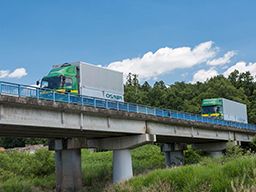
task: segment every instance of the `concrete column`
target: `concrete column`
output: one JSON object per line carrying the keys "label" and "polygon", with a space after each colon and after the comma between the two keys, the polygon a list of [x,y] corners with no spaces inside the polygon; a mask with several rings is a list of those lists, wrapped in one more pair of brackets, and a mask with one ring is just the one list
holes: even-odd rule
{"label": "concrete column", "polygon": [[156,135],[146,134],[142,134],[140,135],[123,136],[119,137],[113,137],[98,139],[91,139],[87,140],[87,146],[89,147],[101,149],[113,150],[113,183],[118,183],[125,180],[129,179],[133,177],[132,162],[132,160],[130,150],[139,146],[150,143],[154,143],[156,140]]}
{"label": "concrete column", "polygon": [[173,166],[180,166],[184,164],[184,156],[183,151],[172,151],[174,152],[170,152],[170,156],[171,162]]}
{"label": "concrete column", "polygon": [[163,144],[161,148],[162,151],[164,152],[165,160],[166,167],[179,166],[184,164],[183,146],[178,145],[174,143],[170,144]]}
{"label": "concrete column", "polygon": [[223,156],[223,152],[221,151],[211,151],[207,153],[212,157],[215,158]]}
{"label": "concrete column", "polygon": [[169,151],[165,151],[164,153],[165,159],[165,163],[166,167],[171,167],[172,166],[171,157],[171,152]]}
{"label": "concrete column", "polygon": [[129,149],[122,149],[118,150],[113,150],[113,183],[119,183],[119,182],[127,180],[133,177],[132,162],[131,154]]}
{"label": "concrete column", "polygon": [[57,150],[55,151],[56,169],[56,191],[59,192],[76,192],[81,190],[82,186],[82,182],[81,161],[81,149],[69,149],[65,150]]}

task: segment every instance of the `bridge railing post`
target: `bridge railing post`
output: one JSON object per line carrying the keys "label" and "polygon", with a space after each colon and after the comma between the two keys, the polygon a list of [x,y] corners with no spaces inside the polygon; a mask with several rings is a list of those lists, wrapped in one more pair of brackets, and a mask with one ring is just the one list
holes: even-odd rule
{"label": "bridge railing post", "polygon": [[68,103],[71,103],[71,100],[70,93],[68,93]]}
{"label": "bridge railing post", "polygon": [[81,100],[82,107],[84,104],[83,96],[80,96]]}
{"label": "bridge railing post", "polygon": [[21,94],[21,87],[22,86],[18,85],[18,95],[20,98]]}
{"label": "bridge railing post", "polygon": [[40,89],[36,88],[36,97],[38,101],[39,99],[39,93]]}
{"label": "bridge railing post", "polygon": [[53,92],[53,99],[54,103],[56,99],[55,96],[56,98],[55,91],[53,91]]}
{"label": "bridge railing post", "polygon": [[106,109],[109,109],[109,103],[106,99],[105,101],[106,105]]}
{"label": "bridge railing post", "polygon": [[118,102],[116,103],[117,107],[118,112],[120,110],[119,107],[119,103],[121,102]]}

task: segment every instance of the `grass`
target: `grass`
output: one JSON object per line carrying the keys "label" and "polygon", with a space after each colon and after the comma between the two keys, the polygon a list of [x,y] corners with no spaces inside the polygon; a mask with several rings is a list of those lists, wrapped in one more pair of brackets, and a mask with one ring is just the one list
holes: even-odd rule
{"label": "grass", "polygon": [[[0,153],[0,192],[32,192],[43,191],[47,192],[54,191],[55,183],[55,176],[54,153],[46,150],[47,149],[42,149],[33,154],[14,152]],[[88,150],[82,150],[82,166],[83,176],[84,190],[93,192],[102,191],[107,186],[111,184],[112,178],[112,152],[91,152]],[[155,168],[164,168],[164,158],[160,151],[159,147],[155,145],[148,145],[132,150],[133,166],[135,175],[142,173],[145,173]]]}
{"label": "grass", "polygon": [[45,191],[53,191],[55,185],[54,176],[54,158],[52,153],[44,149],[42,149],[33,154],[24,153],[16,152],[0,153],[0,192],[4,191],[5,192],[10,192]]}
{"label": "grass", "polygon": [[[88,191],[94,191],[92,192],[102,191],[107,186],[111,184],[112,180],[112,152],[109,151],[107,152],[94,153],[87,150],[83,150],[82,154],[82,158],[83,180],[85,184],[85,189]],[[160,151],[159,147],[155,145],[145,145],[145,146],[137,148],[132,151],[133,166],[133,170],[135,175],[146,173],[150,170],[157,168],[164,168],[164,158]]]}
{"label": "grass", "polygon": [[[209,191],[214,192],[239,192],[246,191],[250,192],[256,185],[256,159],[255,155],[248,155],[242,156],[239,152],[236,156],[229,155],[228,157],[215,159],[207,158],[201,159],[199,164],[191,165],[169,169],[164,169],[164,157],[157,145],[146,145],[133,150],[132,151],[133,166],[134,174],[137,176],[130,180],[119,185],[112,185],[112,152],[91,152],[88,150],[82,150],[82,163],[84,191],[95,192],[103,191],[110,192],[134,192],[132,191],[153,192],[159,191],[164,192],[200,192],[205,192]],[[0,153],[0,192],[49,192],[54,191],[55,185],[55,178],[54,153],[43,149],[34,154],[20,153],[16,152]]]}
{"label": "grass", "polygon": [[256,159],[255,155],[250,155],[246,156],[241,156],[234,159],[230,158],[226,159],[216,159],[210,160],[208,159],[199,164],[186,166],[170,169],[155,170],[147,174],[136,177],[126,182],[119,185],[115,185],[110,187],[106,191],[110,192],[114,191],[119,192],[151,191],[190,192],[205,192],[209,191],[213,192],[238,191],[249,190],[256,186]]}

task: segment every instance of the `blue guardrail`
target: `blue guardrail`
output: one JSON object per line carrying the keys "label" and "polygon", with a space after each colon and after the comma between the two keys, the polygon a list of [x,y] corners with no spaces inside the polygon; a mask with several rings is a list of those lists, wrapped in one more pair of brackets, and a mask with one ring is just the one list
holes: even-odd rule
{"label": "blue guardrail", "polygon": [[26,97],[39,99],[44,100],[48,100],[56,102],[62,102],[76,104],[98,108],[102,108],[106,109],[122,111],[151,115],[159,117],[180,119],[183,120],[215,124],[223,126],[234,127],[244,129],[252,130],[256,131],[256,124],[248,124],[217,119],[205,117],[199,115],[181,112],[176,111],[167,109],[163,109],[142,105],[132,103],[120,102],[103,99],[97,98],[78,95],[73,95],[68,93],[62,94],[64,93],[59,93],[49,89],[44,89],[31,86],[17,84],[6,82],[0,81],[0,95],[6,95],[20,97]]}

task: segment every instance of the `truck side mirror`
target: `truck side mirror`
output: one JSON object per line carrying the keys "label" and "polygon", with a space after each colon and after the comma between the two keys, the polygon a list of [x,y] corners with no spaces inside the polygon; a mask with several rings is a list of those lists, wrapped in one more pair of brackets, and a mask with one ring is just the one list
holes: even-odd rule
{"label": "truck side mirror", "polygon": [[37,87],[40,83],[40,81],[38,79],[36,82]]}

